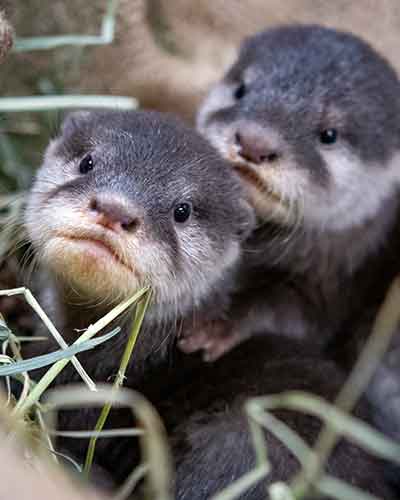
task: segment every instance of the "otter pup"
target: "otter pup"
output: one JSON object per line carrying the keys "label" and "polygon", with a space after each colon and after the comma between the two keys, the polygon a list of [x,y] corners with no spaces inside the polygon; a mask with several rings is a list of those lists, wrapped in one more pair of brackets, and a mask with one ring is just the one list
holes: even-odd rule
{"label": "otter pup", "polygon": [[[232,165],[241,176],[259,220],[259,226],[245,245],[240,292],[236,294],[229,321],[215,321],[181,342],[186,352],[205,347],[207,357],[213,359],[249,334],[266,332],[312,339],[349,369],[371,329],[372,322],[392,280],[399,271],[400,87],[398,77],[388,62],[365,42],[353,35],[317,26],[284,26],[257,34],[244,42],[238,59],[221,82],[212,89],[198,113],[198,128]],[[400,435],[400,384],[398,356],[394,345],[370,385],[368,395],[376,408],[375,424],[398,439]]]}
{"label": "otter pup", "polygon": [[[130,296],[141,287],[149,285],[153,294],[126,379],[125,385],[140,388],[149,396],[162,390],[160,381],[184,378],[185,363],[169,377],[173,349],[182,319],[191,322],[198,314],[212,318],[223,308],[233,282],[234,269],[240,256],[240,244],[253,226],[253,213],[246,201],[238,178],[203,137],[172,117],[152,112],[76,112],[67,117],[57,138],[50,143],[28,199],[25,215],[25,226],[41,267],[42,301],[51,318],[69,344],[77,338],[76,330],[85,328],[105,314],[112,305]],[[97,381],[109,381],[117,372],[132,319],[129,314],[116,322],[123,329],[115,340],[79,357],[87,372]],[[60,425],[71,428],[94,428],[98,411],[61,413]],[[56,385],[80,380],[74,368],[69,365],[56,380]],[[50,351],[56,344],[51,339],[46,345],[34,343],[24,357]],[[77,456],[82,456],[81,442],[72,442]]]}
{"label": "otter pup", "polygon": [[213,359],[250,334],[268,332],[298,338],[308,337],[323,347],[333,340],[341,344],[357,339],[355,352],[364,340],[391,281],[399,269],[399,244],[398,229],[400,170],[400,86],[398,78],[388,62],[366,43],[353,35],[318,26],[293,25],[268,30],[249,38],[243,43],[238,59],[225,76],[209,93],[198,112],[197,126],[240,175],[259,220],[259,226],[245,244],[239,291],[236,295],[228,319],[212,323],[195,332],[187,331],[180,344],[185,351],[205,350],[207,359]]}
{"label": "otter pup", "polygon": [[[67,118],[58,137],[50,145],[29,197],[25,216],[27,230],[47,275],[48,287],[44,297],[49,302],[51,317],[70,343],[75,337],[75,328],[84,328],[107,311],[107,300],[111,303],[132,293],[141,285],[151,285],[154,298],[137,343],[125,385],[141,390],[153,402],[163,418],[170,434],[177,467],[177,498],[204,499],[247,471],[255,460],[245,419],[240,409],[244,400],[249,396],[292,389],[310,390],[331,399],[340,387],[342,378],[338,369],[313,355],[311,347],[300,360],[298,345],[290,342],[276,346],[267,339],[252,339],[246,348],[240,348],[213,366],[201,366],[179,353],[175,346],[181,320],[189,321],[198,316],[211,319],[219,315],[231,290],[240,253],[240,242],[253,227],[253,217],[235,174],[206,141],[174,119],[151,112],[80,112]],[[379,495],[386,489],[379,464],[352,446],[339,446],[330,466],[332,471]],[[131,438],[115,440],[99,440],[96,450],[96,465],[105,468],[119,484],[138,461]],[[130,319],[122,321],[123,332],[114,340],[79,356],[88,373],[97,380],[107,380],[116,373]],[[296,469],[296,463],[284,447],[272,439],[270,453],[276,468],[269,480],[286,480]],[[61,412],[60,427],[65,429],[94,428],[98,410]],[[312,418],[285,419],[310,442],[314,440],[318,426]],[[88,442],[63,439],[60,444],[64,450],[82,460]],[[109,424],[120,427],[132,424],[130,416],[121,411],[111,414]],[[71,365],[55,380],[58,385],[78,379]],[[196,473],[203,474],[203,465],[215,471],[201,488]],[[233,449],[228,436],[236,436],[244,446],[240,451]],[[257,487],[249,498],[264,498],[264,490]],[[349,475],[346,459],[349,455],[356,470]],[[215,453],[215,445],[219,441],[222,460]]]}

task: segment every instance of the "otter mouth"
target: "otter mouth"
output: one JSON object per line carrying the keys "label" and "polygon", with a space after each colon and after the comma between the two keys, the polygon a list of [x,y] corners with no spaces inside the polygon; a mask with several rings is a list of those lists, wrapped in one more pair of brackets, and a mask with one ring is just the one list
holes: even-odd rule
{"label": "otter mouth", "polygon": [[286,201],[269,185],[258,174],[255,169],[246,163],[234,161],[233,164],[234,169],[239,175],[243,180],[252,186],[259,192],[264,194],[271,200],[276,203],[286,206]]}
{"label": "otter mouth", "polygon": [[104,235],[92,234],[86,234],[78,235],[61,232],[57,232],[56,236],[63,239],[78,245],[82,246],[82,253],[88,253],[90,256],[95,258],[100,257],[112,258],[117,263],[136,275],[137,274],[134,268],[123,258],[112,241]]}

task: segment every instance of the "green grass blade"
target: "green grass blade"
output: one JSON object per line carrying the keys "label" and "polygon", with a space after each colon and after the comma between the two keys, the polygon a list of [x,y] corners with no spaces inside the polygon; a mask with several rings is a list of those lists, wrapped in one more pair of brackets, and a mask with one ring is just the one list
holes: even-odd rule
{"label": "green grass blade", "polygon": [[120,328],[118,327],[109,333],[100,337],[87,341],[77,345],[73,345],[65,349],[61,349],[53,352],[13,363],[12,366],[0,367],[0,377],[4,376],[8,376],[45,367],[63,359],[71,359],[71,357],[81,352],[92,349],[112,338],[120,332]]}
{"label": "green grass blade", "polygon": [[39,96],[17,97],[8,97],[0,98],[0,112],[4,113],[29,112],[48,112],[56,109],[61,110],[66,109],[89,108],[108,108],[131,109],[137,108],[138,104],[137,100],[131,97],[102,95],[64,95],[60,96]]}
{"label": "green grass blade", "polygon": [[102,21],[101,31],[99,35],[68,35],[56,36],[15,38],[13,52],[21,52],[37,50],[49,50],[65,46],[83,46],[104,45],[109,44],[114,40],[116,11],[118,4],[118,0],[108,0],[106,8],[106,12]]}
{"label": "green grass blade", "polygon": [[[16,406],[16,412],[22,415],[29,411],[31,407],[37,403],[44,392],[69,362],[69,359],[63,359],[54,364],[38,382],[23,403],[23,404]],[[148,290],[148,288],[143,288],[136,293],[130,298],[125,301],[114,308],[108,313],[94,324],[89,326],[87,330],[75,341],[73,345],[80,344],[96,335],[99,331],[110,323],[126,310],[139,300]]]}
{"label": "green grass blade", "polygon": [[[138,303],[136,307],[134,324],[123,354],[117,376],[113,385],[113,390],[118,391],[122,387],[126,372],[142,323],[151,298],[151,292],[149,291],[146,296]],[[91,438],[88,447],[84,468],[84,473],[88,476],[93,462],[96,444],[99,434],[97,434]],[[100,432],[103,428],[113,405],[109,402],[104,405],[95,427],[95,431]]]}

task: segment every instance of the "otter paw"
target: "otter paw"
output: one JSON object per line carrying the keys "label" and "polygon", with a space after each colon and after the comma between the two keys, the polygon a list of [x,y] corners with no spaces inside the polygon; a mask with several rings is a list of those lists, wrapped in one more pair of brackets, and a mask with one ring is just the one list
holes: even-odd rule
{"label": "otter paw", "polygon": [[186,353],[191,353],[203,350],[203,360],[207,362],[211,362],[216,360],[235,346],[240,340],[238,335],[235,335],[229,322],[223,321],[214,321],[200,326],[196,329],[193,329],[184,333],[178,344],[180,349]]}
{"label": "otter paw", "polygon": [[181,350],[186,353],[189,354],[202,350],[209,340],[209,332],[205,329],[194,330],[189,332],[185,332],[184,336],[179,340],[178,345]]}

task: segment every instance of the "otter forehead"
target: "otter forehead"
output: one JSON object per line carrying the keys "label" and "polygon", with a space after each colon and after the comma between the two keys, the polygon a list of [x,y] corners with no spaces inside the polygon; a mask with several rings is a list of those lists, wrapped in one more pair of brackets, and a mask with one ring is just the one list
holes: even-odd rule
{"label": "otter forehead", "polygon": [[97,175],[99,179],[123,175],[137,183],[157,185],[158,190],[163,180],[181,180],[186,186],[200,184],[207,186],[207,174],[211,174],[216,181],[233,187],[234,183],[231,178],[225,182],[227,167],[207,141],[172,117],[153,112],[83,112],[70,115],[63,126],[61,135],[49,152],[49,156],[71,161],[81,157],[90,152],[100,164],[110,166],[98,170]]}
{"label": "otter forehead", "polygon": [[341,99],[345,97],[344,93],[354,90],[359,95],[366,96],[370,93],[381,94],[381,82],[385,81],[385,88],[391,85],[397,89],[397,76],[386,60],[367,43],[354,35],[318,26],[295,26],[276,28],[262,32],[248,39],[243,43],[238,60],[227,74],[227,80],[234,81],[243,78],[256,81],[258,76],[263,78],[258,85],[258,89],[262,88],[265,96],[285,93],[287,100],[294,102],[299,99],[307,99],[311,96]]}

